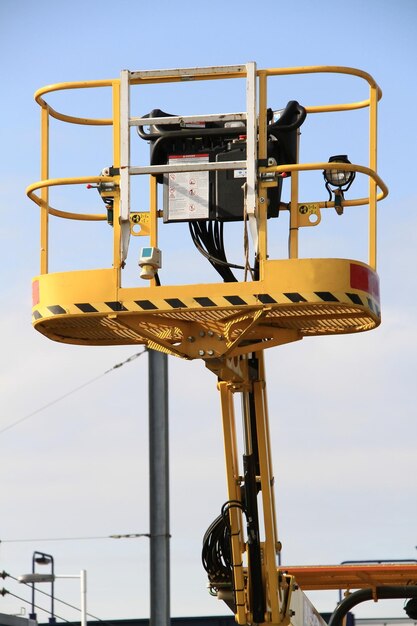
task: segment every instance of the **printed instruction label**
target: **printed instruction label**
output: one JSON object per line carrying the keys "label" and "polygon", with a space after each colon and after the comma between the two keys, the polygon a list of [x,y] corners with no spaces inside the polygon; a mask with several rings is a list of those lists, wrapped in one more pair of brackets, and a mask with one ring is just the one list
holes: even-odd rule
{"label": "printed instruction label", "polygon": [[[209,215],[209,171],[180,172],[176,171],[166,175],[166,180],[168,187],[168,221],[179,220],[208,219]],[[202,154],[200,155],[173,155],[169,157],[168,164],[174,164],[191,163],[196,164],[209,162],[209,154]]]}

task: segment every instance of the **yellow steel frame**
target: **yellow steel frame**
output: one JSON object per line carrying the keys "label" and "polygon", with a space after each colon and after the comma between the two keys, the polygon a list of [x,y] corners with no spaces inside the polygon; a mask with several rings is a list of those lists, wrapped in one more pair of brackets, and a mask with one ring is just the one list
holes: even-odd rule
{"label": "yellow steel frame", "polygon": [[[239,367],[236,371],[232,381],[221,380],[218,384],[220,393],[223,422],[225,456],[228,484],[228,495],[230,502],[242,501],[241,487],[242,479],[239,467],[237,434],[233,397],[235,393],[244,394],[250,390],[254,394],[256,422],[256,437],[258,445],[260,472],[258,479],[262,496],[264,540],[262,549],[263,557],[263,573],[266,601],[265,623],[280,624],[288,615],[281,613],[285,602],[280,602],[280,587],[277,569],[277,555],[280,550],[280,544],[278,540],[273,485],[274,481],[272,465],[266,393],[266,385],[263,361],[263,351],[256,354],[260,364],[259,377],[255,382],[249,380],[246,358],[239,358]],[[233,587],[235,595],[236,619],[239,624],[252,623],[251,608],[248,595],[250,580],[248,568],[244,566],[243,554],[248,550],[244,538],[242,510],[239,508],[231,508],[229,512],[230,520],[232,551],[234,567],[233,572]]]}
{"label": "yellow steel frame", "polygon": [[[41,107],[41,180],[28,187],[27,194],[41,209],[41,264],[35,290],[40,296],[34,307],[34,325],[39,331],[56,340],[83,344],[140,343],[187,358],[230,356],[233,351],[242,353],[245,335],[249,334],[251,340],[245,352],[252,350],[252,343],[263,341],[263,348],[285,342],[289,331],[287,317],[292,316],[291,328],[297,339],[309,334],[356,332],[376,327],[380,321],[379,298],[365,289],[358,289],[349,282],[349,260],[341,274],[346,278],[337,284],[329,277],[340,269],[336,260],[327,260],[328,281],[318,280],[306,285],[305,276],[322,277],[323,271],[318,260],[299,259],[298,236],[299,228],[320,224],[320,210],[335,206],[333,202],[319,201],[299,203],[298,179],[304,172],[336,168],[360,172],[369,177],[369,196],[344,200],[345,207],[369,204],[369,283],[376,283],[376,204],[389,192],[376,172],[376,147],[377,105],[382,93],[372,77],[360,70],[335,66],[316,66],[296,68],[260,69],[255,72],[258,91],[258,160],[264,164],[267,147],[267,89],[269,80],[286,74],[335,73],[354,75],[368,83],[370,91],[369,99],[357,102],[305,107],[310,115],[369,107],[369,164],[294,163],[271,167],[259,167],[256,209],[257,245],[256,253],[259,261],[259,281],[241,282],[229,286],[226,291],[223,283],[179,287],[158,287],[153,279],[148,286],[125,289],[121,281],[124,262],[122,238],[127,226],[121,223],[121,173],[134,168],[121,162],[122,124],[126,127],[126,113],[123,102],[123,84],[121,79],[62,83],[45,87],[36,92],[35,99]],[[49,217],[86,221],[106,221],[106,214],[70,212],[51,206],[49,196],[50,188],[85,183],[112,183],[114,188],[113,251],[112,268],[65,273],[66,293],[60,287],[61,275],[48,274],[49,246]],[[113,175],[64,178],[49,178],[49,121],[51,117],[67,123],[80,125],[113,126]],[[289,262],[301,263],[291,265],[291,285],[281,283],[282,269],[268,255],[266,196],[268,186],[276,184],[263,176],[279,175],[291,171],[291,189],[289,239]],[[56,91],[111,88],[112,93],[112,118],[82,118],[59,113],[46,102],[45,96]],[[130,87],[187,80],[214,80],[246,77],[245,65],[232,68],[205,68],[197,69],[130,73]],[[149,210],[130,214],[132,235],[134,224],[145,224],[138,234],[148,237],[149,245],[157,247],[159,217],[156,175],[150,174]],[[227,334],[229,324],[234,324],[235,335],[227,338],[221,350],[206,339],[195,341],[191,347],[186,339],[195,332]],[[185,306],[173,312],[168,304],[178,293],[179,288],[186,299]],[[335,296],[332,304],[319,302],[314,294],[330,292]],[[120,305],[116,312],[107,307],[109,290]],[[292,311],[287,310],[285,293],[299,293],[299,300],[287,302]],[[203,312],[196,300],[209,300],[214,304]],[[154,312],[143,310],[134,303],[149,301]],[[225,305],[225,295],[242,304],[236,307]],[[90,304],[89,314],[77,308],[77,302]],[[88,287],[94,283],[95,298],[88,297]],[[209,317],[214,324],[203,321]],[[93,326],[100,331],[91,333]]]}

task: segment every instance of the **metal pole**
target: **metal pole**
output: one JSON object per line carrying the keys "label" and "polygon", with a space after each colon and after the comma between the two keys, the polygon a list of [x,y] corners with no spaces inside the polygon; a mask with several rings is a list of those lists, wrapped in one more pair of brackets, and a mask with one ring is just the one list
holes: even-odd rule
{"label": "metal pole", "polygon": [[84,569],[80,571],[81,608],[81,626],[87,626],[87,573]]}
{"label": "metal pole", "polygon": [[49,623],[51,624],[55,624],[56,620],[54,610],[54,586],[55,576],[54,563],[54,559],[52,555],[48,555],[50,556],[51,568],[52,581],[51,584],[51,616],[49,619]]}
{"label": "metal pole", "polygon": [[150,501],[150,626],[170,626],[170,583],[169,560],[169,541],[170,537],[169,522],[169,449],[168,426],[168,372],[167,355],[153,350],[149,350],[149,441]]}
{"label": "metal pole", "polygon": [[[36,583],[32,582],[31,601],[31,612],[29,615],[29,619],[33,620],[37,620],[37,616],[35,612],[35,584]],[[35,559],[36,551],[35,551],[32,556],[32,574],[36,573],[35,572]]]}

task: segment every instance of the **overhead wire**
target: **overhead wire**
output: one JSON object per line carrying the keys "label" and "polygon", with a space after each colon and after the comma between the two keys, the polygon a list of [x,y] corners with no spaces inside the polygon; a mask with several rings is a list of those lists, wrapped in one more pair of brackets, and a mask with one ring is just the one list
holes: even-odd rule
{"label": "overhead wire", "polygon": [[53,538],[34,538],[12,539],[0,539],[0,543],[36,542],[66,541],[98,540],[107,539],[130,539],[146,537],[150,537],[150,533],[131,533],[129,534],[115,534],[104,536],[93,536]]}
{"label": "overhead wire", "polygon": [[[14,597],[25,603],[30,605],[37,609],[49,614],[50,612],[49,610],[44,608],[29,601],[22,597],[15,594],[4,588],[0,590],[0,595],[9,595]],[[70,621],[58,615],[54,614],[54,617],[56,617],[61,620],[67,623],[71,623]]]}
{"label": "overhead wire", "polygon": [[[59,598],[52,594],[44,591],[37,586],[36,589],[36,593],[41,593],[41,594],[54,599],[54,600],[79,612],[81,612],[80,608]],[[34,583],[28,583],[19,581],[19,579],[10,574],[3,572],[4,575],[8,577],[22,584],[31,588]],[[87,616],[96,620],[103,624],[107,624],[112,625],[112,623],[102,619],[94,615],[89,612],[86,613]],[[56,615],[54,616],[67,622],[67,620]],[[36,607],[46,612],[50,612],[49,611],[40,607]],[[7,592],[8,594],[13,595],[8,590]]]}
{"label": "overhead wire", "polygon": [[103,377],[107,374],[134,360],[146,352],[146,348],[140,352],[132,355],[122,362],[116,364],[104,372],[69,391],[42,406],[8,425],[0,429],[0,435],[41,412],[60,402],[71,395],[90,385]]}
{"label": "overhead wire", "polygon": [[[54,593],[53,599],[54,597],[54,600],[59,602],[69,607],[78,611],[82,610],[78,607],[61,599],[56,597]],[[21,583],[18,578],[15,577],[10,574],[6,575],[11,578],[17,582],[26,586],[31,587],[33,583],[27,583],[25,582]],[[36,593],[39,593],[46,596],[50,598],[52,598],[52,594],[49,593],[44,591],[37,586],[36,589]],[[94,618],[95,619],[100,619],[89,613],[87,613],[87,615]]]}

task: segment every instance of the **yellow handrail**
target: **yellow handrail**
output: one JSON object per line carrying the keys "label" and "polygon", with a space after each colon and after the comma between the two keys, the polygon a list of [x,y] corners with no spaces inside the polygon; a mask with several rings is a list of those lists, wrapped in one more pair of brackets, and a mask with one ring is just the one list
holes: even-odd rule
{"label": "yellow handrail", "polygon": [[[83,118],[67,115],[54,110],[42,97],[43,95],[63,90],[106,87],[112,86],[116,83],[120,83],[120,79],[106,79],[102,80],[65,82],[48,85],[41,88],[35,92],[35,101],[42,107],[49,106],[50,116],[65,122],[86,125],[111,125],[113,122],[112,118]],[[316,73],[337,73],[353,75],[363,79],[371,86],[377,88],[379,102],[382,96],[382,91],[370,74],[355,68],[340,66],[303,66],[291,68],[283,68],[261,69],[257,71],[257,76],[273,76]],[[318,105],[305,105],[306,113],[314,113],[340,111],[346,111],[369,107],[370,99],[344,104]],[[241,78],[245,76],[245,72],[239,73],[230,72],[223,75],[208,75],[196,76],[194,80],[224,79]],[[150,84],[157,82],[180,82],[182,77],[174,76],[168,77],[148,78],[136,79],[135,83]]]}
{"label": "yellow handrail", "polygon": [[[376,172],[367,167],[356,164],[335,162],[320,162],[316,163],[306,163],[290,164],[268,167],[259,167],[259,173],[270,173],[275,172],[280,173],[287,172],[300,171],[331,170],[336,169],[346,171],[360,172],[372,178],[381,190],[377,197],[377,201],[384,199],[388,194],[388,188]],[[344,206],[357,206],[369,203],[369,197],[367,198],[360,198],[352,200],[343,200]],[[319,204],[323,207],[333,206],[333,203],[327,202],[316,202],[313,204]]]}
{"label": "yellow handrail", "polygon": [[63,185],[75,185],[93,183],[115,182],[113,178],[108,176],[95,176],[93,177],[84,177],[60,178],[38,181],[28,186],[26,190],[27,196],[39,206],[48,210],[49,214],[62,218],[89,221],[99,221],[107,219],[107,215],[103,214],[86,214],[69,212],[56,209],[50,206],[41,198],[34,193],[36,190]]}
{"label": "yellow handrail", "polygon": [[34,95],[35,101],[42,107],[48,107],[50,115],[55,118],[65,122],[84,125],[113,125],[113,118],[83,118],[66,115],[59,112],[46,103],[46,101],[41,97],[46,94],[64,90],[77,89],[107,87],[113,87],[115,83],[120,83],[120,79],[108,79],[104,80],[84,81],[58,83],[45,86],[36,91]]}
{"label": "yellow handrail", "polygon": [[268,76],[288,75],[299,74],[322,73],[338,73],[356,76],[365,80],[371,86],[369,87],[377,88],[378,92],[378,102],[382,96],[382,91],[372,76],[368,73],[360,69],[344,66],[336,66],[326,65],[324,66],[302,66],[287,68],[272,68],[258,71],[258,73],[264,73]]}
{"label": "yellow handrail", "polygon": [[[63,185],[79,185],[85,183],[119,183],[119,177],[103,176],[61,178],[49,179],[49,116],[70,124],[101,126],[113,126],[113,166],[120,168],[120,79],[104,79],[88,81],[62,82],[45,86],[36,91],[35,99],[42,109],[42,158],[41,179],[26,189],[27,196],[41,208],[42,271],[47,271],[48,245],[48,216],[52,215],[60,218],[84,221],[103,221],[107,219],[107,214],[78,213],[57,209],[49,204],[48,188]],[[369,177],[369,196],[343,200],[345,207],[369,204],[370,263],[373,268],[376,264],[376,203],[387,196],[388,188],[376,172],[376,130],[377,104],[382,96],[382,91],[371,75],[366,72],[350,67],[324,65],[261,69],[256,71],[260,87],[259,126],[259,158],[265,158],[266,88],[267,79],[276,76],[322,73],[351,75],[366,81],[370,89],[369,98],[355,102],[304,106],[308,114],[348,111],[365,108],[370,108],[370,133],[369,138],[370,152],[369,167],[347,163],[299,163],[259,168],[259,174],[293,172],[291,199],[291,235],[290,258],[298,257],[298,224],[295,214],[297,210],[298,194],[297,173],[306,171],[337,169],[362,173]],[[71,116],[53,109],[43,97],[57,91],[112,87],[113,118],[95,118]],[[239,70],[223,68],[203,68],[192,77],[192,68],[183,70],[163,72],[132,72],[131,84],[144,84],[178,82],[184,80],[209,80],[246,77],[245,66],[239,66]],[[267,259],[266,211],[264,206],[259,205],[259,247],[261,260]],[[120,226],[118,218],[119,204],[118,198],[114,207],[114,267],[120,267]],[[312,203],[321,209],[335,206],[333,201],[319,201]],[[157,228],[155,223],[151,233],[151,241],[157,237],[152,231]],[[157,197],[155,189],[151,198]],[[34,193],[40,189],[41,196]],[[150,210],[155,217],[157,212]],[[261,178],[260,190],[263,182]]]}

